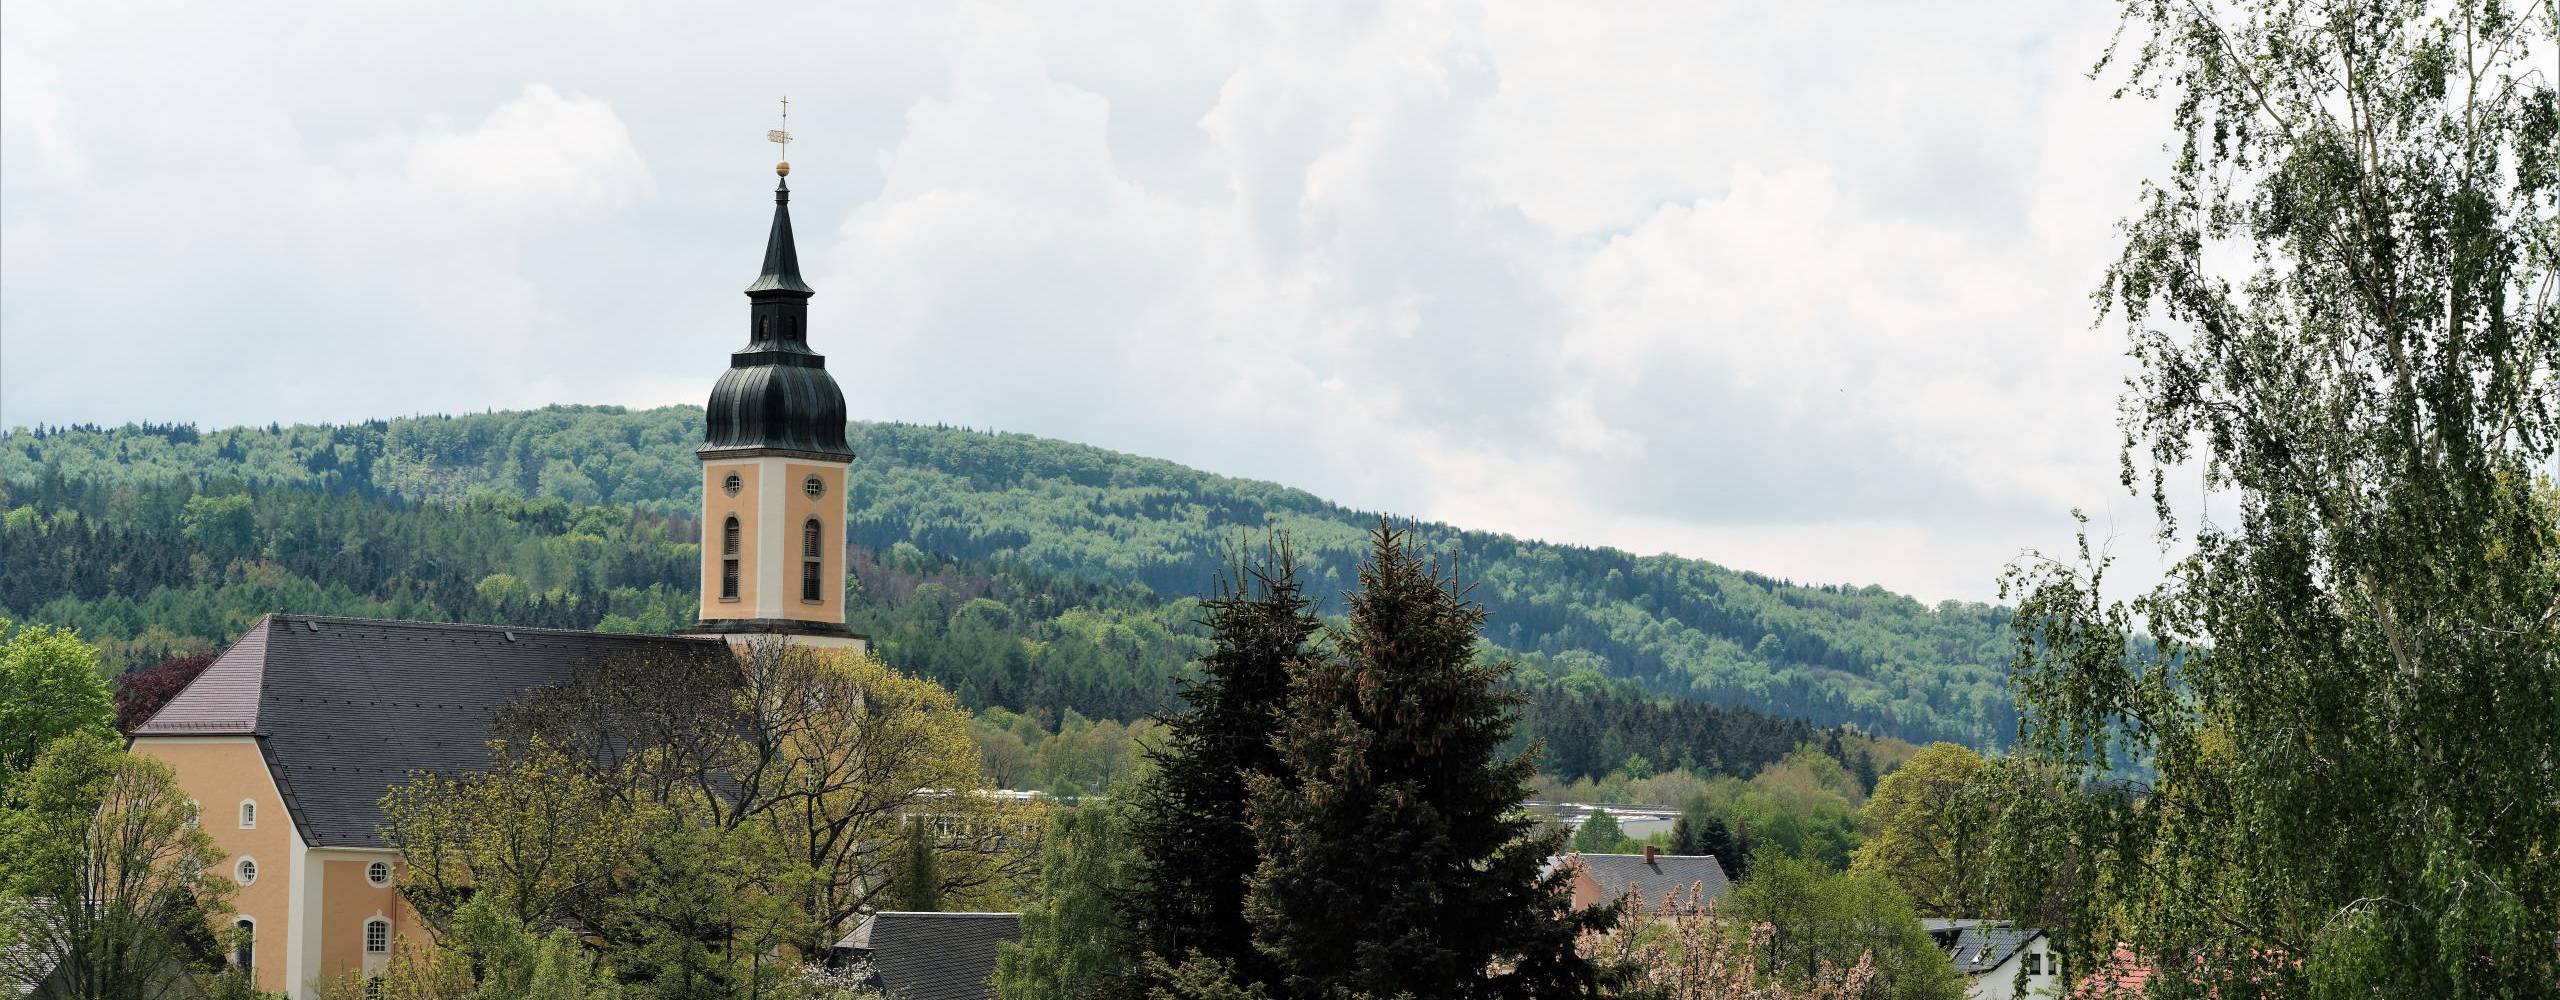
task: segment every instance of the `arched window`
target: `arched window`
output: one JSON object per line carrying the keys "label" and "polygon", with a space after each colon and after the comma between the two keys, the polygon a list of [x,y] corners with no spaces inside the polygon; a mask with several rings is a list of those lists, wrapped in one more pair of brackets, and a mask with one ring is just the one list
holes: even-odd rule
{"label": "arched window", "polygon": [[255,829],[257,821],[257,808],[254,800],[243,800],[239,805],[239,829]]}
{"label": "arched window", "polygon": [[819,519],[811,518],[804,524],[803,539],[803,551],[802,600],[809,602],[821,601],[822,555],[822,527]]}
{"label": "arched window", "polygon": [[376,918],[365,921],[364,926],[364,949],[367,954],[387,954],[389,948],[390,926],[387,920]]}
{"label": "arched window", "polygon": [[235,922],[235,940],[231,956],[233,965],[241,970],[244,978],[254,980],[254,947],[255,921],[244,916]]}
{"label": "arched window", "polygon": [[243,857],[237,863],[235,867],[235,879],[243,886],[253,885],[258,877],[258,867],[253,858]]}
{"label": "arched window", "polygon": [[734,515],[725,521],[723,532],[723,556],[721,572],[721,600],[734,601],[739,599],[741,529],[739,521]]}
{"label": "arched window", "polygon": [[376,861],[369,864],[367,868],[367,879],[373,886],[380,887],[386,886],[390,883],[391,873],[390,866],[385,862]]}

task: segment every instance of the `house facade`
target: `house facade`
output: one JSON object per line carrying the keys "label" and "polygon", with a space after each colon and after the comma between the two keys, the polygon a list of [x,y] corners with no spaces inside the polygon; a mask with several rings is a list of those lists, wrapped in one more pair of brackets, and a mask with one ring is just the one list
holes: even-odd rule
{"label": "house facade", "polygon": [[2060,957],[2048,935],[2040,929],[2021,927],[2004,922],[1973,919],[1924,919],[1924,926],[1966,979],[1969,1000],[2006,1000],[2013,997],[2052,998],[2063,996]]}
{"label": "house facade", "polygon": [[234,927],[249,933],[233,956],[259,988],[302,1000],[343,975],[379,972],[398,940],[422,938],[425,928],[400,895],[402,859],[382,835],[380,801],[391,788],[418,773],[456,774],[484,767],[492,722],[500,708],[534,687],[565,680],[598,658],[729,656],[729,645],[761,638],[859,650],[866,640],[844,626],[845,480],[853,455],[846,443],[844,397],[807,338],[808,287],[799,274],[785,184],[780,184],[761,272],[751,287],[748,337],[714,387],[705,413],[701,614],[688,636],[652,636],[275,614],[260,620],[132,736],[132,749],[167,763],[224,856],[222,871],[236,883]]}

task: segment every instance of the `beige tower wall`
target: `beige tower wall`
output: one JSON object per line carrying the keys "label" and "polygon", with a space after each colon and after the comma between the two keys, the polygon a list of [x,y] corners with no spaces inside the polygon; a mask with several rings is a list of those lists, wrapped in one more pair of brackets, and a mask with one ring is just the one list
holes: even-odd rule
{"label": "beige tower wall", "polygon": [[[762,534],[761,506],[763,479],[755,459],[706,462],[704,464],[700,619],[755,619],[758,599],[758,540]],[[742,541],[739,594],[735,600],[721,598],[723,529],[727,518],[734,516],[740,520]],[[730,474],[737,474],[742,481],[740,493],[730,497],[722,486]]]}
{"label": "beige tower wall", "polygon": [[[788,490],[783,523],[778,526],[786,544],[785,600],[782,605],[786,619],[844,623],[845,493],[847,465],[794,462],[783,465],[783,477]],[[806,522],[814,517],[822,527],[819,566],[819,601],[804,601],[801,578],[804,563],[803,534]],[[815,476],[823,485],[820,495],[812,499],[805,490],[805,482]]]}
{"label": "beige tower wall", "polygon": [[[704,464],[699,616],[703,620],[790,620],[841,624],[845,619],[844,572],[846,464],[761,456],[747,458],[707,460]],[[724,600],[721,595],[723,529],[729,517],[738,518],[742,536],[738,598]],[[821,524],[819,599],[802,600],[803,529],[812,517]],[[732,497],[723,486],[732,473],[741,478],[741,490]],[[812,476],[822,483],[818,497],[809,496],[804,486]]]}

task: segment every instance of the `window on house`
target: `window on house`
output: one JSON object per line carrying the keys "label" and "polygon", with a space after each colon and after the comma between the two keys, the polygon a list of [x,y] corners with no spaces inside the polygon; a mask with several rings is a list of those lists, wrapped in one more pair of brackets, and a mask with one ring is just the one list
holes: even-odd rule
{"label": "window on house", "polygon": [[2042,954],[2030,952],[2023,956],[2023,971],[2026,976],[2042,976]]}
{"label": "window on house", "polygon": [[385,862],[376,861],[368,865],[367,872],[368,881],[374,886],[379,887],[386,886],[390,883],[391,873],[390,866]]}
{"label": "window on house", "polygon": [[255,829],[257,820],[257,809],[254,801],[243,800],[239,806],[239,829]]}
{"label": "window on house", "polygon": [[190,799],[187,804],[187,809],[184,827],[191,829],[200,827],[201,806],[197,801]]}
{"label": "window on house", "polygon": [[822,560],[822,528],[820,522],[813,518],[805,523],[803,537],[804,559],[801,590],[803,601],[816,602],[821,600]]}
{"label": "window on house", "polygon": [[232,953],[232,964],[243,971],[244,978],[254,979],[254,921],[247,918],[240,918],[235,923],[236,938]]}
{"label": "window on house", "polygon": [[258,876],[258,867],[254,859],[244,857],[235,865],[235,878],[241,885],[246,886],[254,884]]}
{"label": "window on house", "polygon": [[386,954],[389,949],[389,935],[390,929],[388,921],[376,918],[366,921],[364,928],[364,944],[366,954]]}

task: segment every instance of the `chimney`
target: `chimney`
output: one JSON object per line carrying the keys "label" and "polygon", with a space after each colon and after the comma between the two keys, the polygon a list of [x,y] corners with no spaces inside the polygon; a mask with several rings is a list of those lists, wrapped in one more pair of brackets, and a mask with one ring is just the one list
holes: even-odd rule
{"label": "chimney", "polygon": [[1647,845],[1643,847],[1643,856],[1645,861],[1648,865],[1652,865],[1656,863],[1657,849],[1654,845]]}

